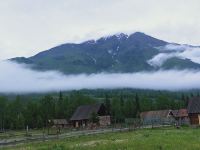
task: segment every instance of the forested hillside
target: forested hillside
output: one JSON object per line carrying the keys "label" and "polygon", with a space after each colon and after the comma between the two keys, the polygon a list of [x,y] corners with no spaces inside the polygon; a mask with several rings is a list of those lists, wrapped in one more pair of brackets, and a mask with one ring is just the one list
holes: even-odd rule
{"label": "forested hillside", "polygon": [[26,95],[8,96],[4,96],[6,95],[0,97],[0,129],[24,129],[27,125],[31,128],[39,128],[46,127],[48,123],[48,120],[58,118],[64,118],[69,119],[77,107],[81,105],[95,103],[104,103],[106,106],[114,121],[119,122],[123,122],[127,118],[134,118],[139,117],[139,113],[143,111],[153,110],[168,109],[172,109],[185,108],[190,97],[194,96],[199,95],[199,91],[177,92],[156,91],[140,90],[130,90],[125,90],[86,90],[70,92],[64,93],[66,92],[55,93],[46,95],[36,96]]}

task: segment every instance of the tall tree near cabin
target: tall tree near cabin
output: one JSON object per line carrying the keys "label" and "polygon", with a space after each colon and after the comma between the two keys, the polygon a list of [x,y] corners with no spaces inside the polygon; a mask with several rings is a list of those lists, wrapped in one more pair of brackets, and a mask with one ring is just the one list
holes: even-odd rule
{"label": "tall tree near cabin", "polygon": [[1,131],[4,131],[4,124],[5,120],[6,108],[7,102],[6,98],[2,97],[0,97],[0,127]]}
{"label": "tall tree near cabin", "polygon": [[49,121],[51,119],[54,117],[55,107],[55,105],[53,97],[49,95],[45,96],[41,101],[42,111],[44,112],[42,112],[43,114],[43,120],[45,124],[45,127],[48,127]]}
{"label": "tall tree near cabin", "polygon": [[65,109],[64,111],[65,107],[64,104],[64,100],[62,92],[60,90],[59,95],[59,96],[56,106],[56,117],[60,119],[61,119],[65,118],[64,113]]}
{"label": "tall tree near cabin", "polygon": [[107,93],[105,96],[105,105],[107,110],[107,114],[110,115],[111,113],[111,102]]}
{"label": "tall tree near cabin", "polygon": [[137,93],[136,93],[135,97],[136,111],[136,117],[139,117],[141,111],[140,106],[139,97]]}

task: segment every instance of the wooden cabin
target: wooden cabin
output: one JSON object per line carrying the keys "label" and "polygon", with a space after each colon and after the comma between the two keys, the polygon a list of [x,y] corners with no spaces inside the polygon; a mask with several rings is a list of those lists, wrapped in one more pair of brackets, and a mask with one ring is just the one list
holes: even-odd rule
{"label": "wooden cabin", "polygon": [[174,122],[175,122],[175,121],[172,110],[156,110],[154,111],[150,111],[142,112],[140,115],[140,117],[144,125],[153,125],[153,124],[157,125],[166,124],[170,124]]}
{"label": "wooden cabin", "polygon": [[189,115],[191,125],[200,125],[200,97],[195,97],[189,100],[187,111],[188,109],[188,117]]}
{"label": "wooden cabin", "polygon": [[62,128],[70,127],[69,126],[69,124],[67,120],[65,119],[53,119],[52,121],[53,127]]}
{"label": "wooden cabin", "polygon": [[78,107],[72,116],[70,120],[73,126],[77,128],[82,127],[86,127],[91,123],[90,119],[92,114],[93,113],[97,114],[99,121],[99,123],[97,123],[101,126],[105,126],[110,125],[111,121],[110,116],[106,113],[106,111],[107,113],[106,108],[104,104],[94,104],[90,105],[83,105]]}
{"label": "wooden cabin", "polygon": [[177,125],[189,125],[190,123],[190,122],[187,109],[181,109],[177,110],[174,110],[172,111],[174,116],[176,120]]}

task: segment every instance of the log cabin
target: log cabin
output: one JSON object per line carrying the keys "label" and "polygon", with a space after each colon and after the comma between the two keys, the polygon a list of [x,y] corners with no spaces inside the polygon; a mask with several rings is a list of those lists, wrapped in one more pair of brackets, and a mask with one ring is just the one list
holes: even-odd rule
{"label": "log cabin", "polygon": [[142,122],[143,122],[144,125],[153,125],[151,124],[157,125],[166,124],[170,124],[174,122],[175,122],[175,118],[174,118],[172,110],[155,110],[153,111],[148,111],[140,113],[140,117]]}
{"label": "log cabin", "polygon": [[190,124],[193,125],[200,125],[200,97],[194,97],[190,99],[188,105],[187,109],[188,111],[188,115],[190,119]]}
{"label": "log cabin", "polygon": [[183,109],[174,110],[172,111],[174,116],[176,120],[177,125],[189,125],[190,123],[190,122],[187,109],[183,108]]}
{"label": "log cabin", "polygon": [[70,120],[71,124],[76,128],[82,127],[86,127],[91,123],[90,119],[92,114],[93,113],[97,114],[99,120],[98,124],[101,126],[107,126],[111,124],[111,120],[109,115],[105,112],[107,112],[106,108],[104,104],[93,104],[91,105],[83,105],[78,107],[72,116]]}
{"label": "log cabin", "polygon": [[61,128],[65,128],[69,127],[69,122],[65,119],[53,119],[52,121],[53,127]]}

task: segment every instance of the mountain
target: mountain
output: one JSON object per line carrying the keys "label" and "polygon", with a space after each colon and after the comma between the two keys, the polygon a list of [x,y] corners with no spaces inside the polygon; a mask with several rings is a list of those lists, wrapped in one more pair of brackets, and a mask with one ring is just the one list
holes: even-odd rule
{"label": "mountain", "polygon": [[[129,35],[122,33],[106,37],[103,37],[97,40],[92,40],[84,42],[79,44],[69,43],[60,45],[45,51],[39,53],[34,56],[28,58],[22,57],[12,58],[11,60],[16,62],[21,63],[29,64],[33,69],[40,70],[57,70],[67,74],[89,73],[108,72],[127,72],[147,71],[161,69],[161,68],[168,69],[172,69],[174,68],[179,69],[183,69],[187,68],[192,69],[200,69],[200,64],[184,58],[174,54],[185,52],[184,46],[177,44],[172,44],[155,38],[140,32],[137,32]],[[163,62],[161,65],[159,61]]]}

